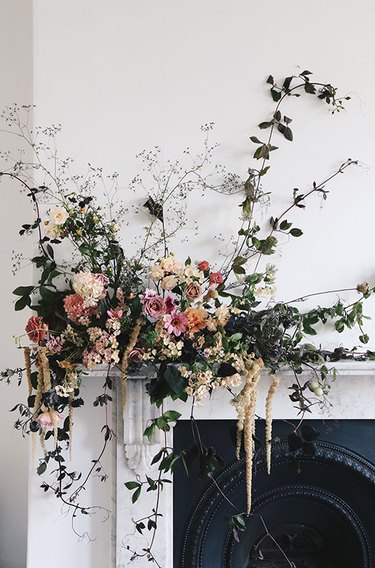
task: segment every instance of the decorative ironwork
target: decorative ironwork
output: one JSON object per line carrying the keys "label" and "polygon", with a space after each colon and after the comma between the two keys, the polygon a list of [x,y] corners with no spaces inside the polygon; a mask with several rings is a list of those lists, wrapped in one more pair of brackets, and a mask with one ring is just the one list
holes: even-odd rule
{"label": "decorative ironwork", "polygon": [[[219,566],[226,568],[283,568],[289,566],[272,547],[270,543],[263,540],[263,549],[260,546],[261,532],[254,542],[253,536],[241,535],[241,540],[249,545],[246,556],[237,554],[239,547],[227,530],[222,549],[211,565],[207,559],[210,540],[225,501],[224,497],[215,484],[211,484],[200,498],[191,516],[186,532],[180,564],[178,568],[209,568]],[[356,551],[358,564],[362,568],[371,568],[375,546],[374,537],[370,542],[369,534],[373,535],[373,526],[364,525],[351,505],[336,495],[332,488],[319,487],[312,479],[311,484],[300,484],[295,479],[291,484],[278,486],[265,491],[260,495],[255,491],[253,518],[278,502],[288,507],[291,501],[297,500],[305,512],[311,505],[316,510],[322,508],[321,514],[338,521],[337,534],[346,540],[351,540]],[[345,448],[326,442],[317,442],[315,456],[299,456],[301,468],[312,467],[319,471],[324,479],[325,472],[338,479],[342,476],[347,481],[364,483],[372,495],[375,491],[375,466],[364,458]],[[302,519],[290,526],[283,520],[273,531],[279,540],[280,546],[288,552],[297,567],[316,568],[336,568],[336,564],[326,555],[325,536],[319,530],[319,525],[306,526]],[[245,470],[243,462],[233,462],[217,477],[217,483],[226,495],[238,494],[245,481]],[[273,450],[273,473],[277,475],[277,470],[286,469],[290,458],[287,445],[279,443]],[[256,477],[265,475],[265,464],[264,455],[259,454],[255,462]],[[257,552],[260,548],[264,558],[262,562],[257,556]]]}

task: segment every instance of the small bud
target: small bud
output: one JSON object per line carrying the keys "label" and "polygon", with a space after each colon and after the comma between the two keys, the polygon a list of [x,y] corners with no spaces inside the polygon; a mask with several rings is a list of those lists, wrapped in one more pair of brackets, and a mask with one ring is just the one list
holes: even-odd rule
{"label": "small bud", "polygon": [[366,294],[369,292],[369,284],[366,282],[364,282],[357,285],[357,290],[359,293]]}
{"label": "small bud", "polygon": [[308,388],[313,392],[315,392],[316,389],[320,388],[320,385],[318,381],[317,380],[313,380],[308,383]]}

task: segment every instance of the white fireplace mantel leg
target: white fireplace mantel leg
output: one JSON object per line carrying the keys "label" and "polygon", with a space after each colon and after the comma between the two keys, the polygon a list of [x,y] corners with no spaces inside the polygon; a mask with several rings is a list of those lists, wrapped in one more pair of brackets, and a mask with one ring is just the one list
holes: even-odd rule
{"label": "white fireplace mantel leg", "polygon": [[[149,397],[145,390],[146,381],[144,377],[128,379],[127,384],[127,402],[124,416],[122,417],[121,396],[118,396],[119,425],[117,448],[117,522],[116,526],[117,556],[116,568],[123,568],[128,567],[132,552],[126,548],[130,546],[133,551],[140,552],[149,545],[152,533],[145,529],[143,536],[137,532],[133,521],[150,515],[155,508],[157,495],[155,491],[146,492],[146,488],[142,491],[140,499],[133,505],[131,499],[133,492],[128,490],[123,484],[128,481],[139,480],[144,481],[146,475],[154,479],[158,477],[158,465],[150,467],[152,459],[164,445],[164,438],[158,430],[150,443],[143,434],[148,421],[158,416],[161,412],[156,407],[151,405]],[[164,568],[172,566],[173,544],[171,520],[173,503],[172,484],[166,483],[160,495],[160,502],[159,511],[162,516],[158,518],[157,537],[153,546],[152,551],[160,565]],[[134,560],[134,566],[142,567],[146,565],[145,557]],[[168,444],[171,444],[172,436],[168,436]],[[147,518],[144,523],[147,527]]]}

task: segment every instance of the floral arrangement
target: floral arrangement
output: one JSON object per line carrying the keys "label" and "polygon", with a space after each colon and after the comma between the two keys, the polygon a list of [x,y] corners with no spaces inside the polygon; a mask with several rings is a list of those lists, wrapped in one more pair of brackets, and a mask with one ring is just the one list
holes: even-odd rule
{"label": "floral arrangement", "polygon": [[[151,403],[160,408],[160,416],[145,427],[145,436],[151,438],[156,429],[167,432],[180,416],[176,411],[162,412],[163,402],[167,397],[200,404],[216,389],[230,390],[238,417],[237,458],[244,438],[247,480],[247,508],[243,515],[250,514],[257,386],[265,369],[270,373],[270,384],[266,404],[266,452],[268,472],[271,468],[272,422],[272,399],[279,385],[278,370],[287,367],[295,372],[290,398],[304,416],[314,398],[323,404],[329,392],[329,380],[334,372],[330,363],[346,357],[363,359],[374,356],[370,350],[349,350],[339,347],[331,352],[311,345],[307,336],[316,335],[316,324],[331,322],[338,333],[358,325],[360,342],[367,344],[368,337],[363,329],[363,301],[375,291],[366,282],[353,287],[354,301],[347,305],[339,299],[332,305],[304,311],[295,307],[304,297],[290,303],[273,301],[276,267],[262,262],[277,251],[279,234],[299,238],[303,232],[287,218],[294,209],[303,208],[314,194],[327,198],[327,183],[357,162],[349,159],[323,181],[315,183],[304,193],[294,190],[288,209],[270,218],[266,228],[257,221],[257,212],[270,196],[263,188],[276,134],[292,142],[291,118],[281,115],[283,99],[306,93],[327,104],[333,113],[343,108],[343,100],[332,85],[313,81],[307,69],[297,77],[287,77],[280,85],[270,76],[267,81],[275,107],[273,114],[258,126],[267,133],[265,142],[252,135],[254,166],[250,166],[245,180],[221,167],[214,168],[215,177],[222,176],[218,184],[204,170],[212,161],[214,146],[209,145],[210,124],[204,127],[204,150],[186,170],[178,162],[160,168],[158,150],[140,155],[145,170],[155,183],[152,191],[145,191],[141,210],[150,217],[143,241],[133,256],[128,258],[120,241],[120,223],[134,215],[117,201],[117,174],[106,179],[101,170],[90,167],[87,175],[70,174],[72,160],[59,160],[51,147],[60,127],[28,131],[27,121],[19,117],[31,109],[14,107],[1,114],[9,132],[16,133],[35,154],[35,162],[16,160],[3,151],[0,178],[15,180],[26,193],[35,210],[35,220],[21,227],[20,234],[37,234],[39,253],[31,259],[39,278],[37,283],[15,289],[15,310],[31,309],[34,313],[25,320],[25,333],[16,340],[24,353],[24,368],[4,370],[2,379],[26,376],[29,390],[27,403],[17,405],[17,428],[39,440],[45,453],[37,467],[40,475],[50,467],[58,471],[56,485],[43,482],[42,486],[72,507],[74,512],[90,513],[90,508],[81,504],[79,496],[91,473],[101,469],[100,458],[113,434],[107,423],[103,428],[103,450],[82,483],[80,473],[68,470],[63,449],[71,443],[74,410],[85,403],[79,390],[83,374],[98,365],[105,365],[108,370],[103,392],[99,393],[94,405],[105,406],[112,402],[110,370],[116,365],[120,370],[124,409],[126,413],[126,377],[141,365],[147,365],[153,372],[147,386]],[[219,266],[210,259],[179,258],[172,253],[171,240],[185,225],[184,209],[187,196],[195,189],[241,195],[240,225],[231,250]],[[187,454],[177,455],[165,446],[153,460],[159,466],[159,478],[127,482],[135,503],[144,489],[160,492],[166,472],[171,472],[178,462],[189,468]],[[158,564],[151,551],[159,516],[157,506],[145,522],[135,521],[138,531],[148,530],[152,533],[151,546],[141,553],[133,552],[133,558],[144,556]],[[218,455],[206,453],[201,461],[207,474],[221,464]],[[240,514],[232,519],[234,531],[245,527]],[[308,368],[311,378],[301,383],[301,372]],[[22,266],[22,257],[15,255],[15,270]],[[109,207],[104,207],[99,195],[105,196]],[[300,437],[299,425],[292,434]],[[131,184],[135,187],[141,180],[137,177]],[[58,260],[58,251],[62,251],[63,260]]]}

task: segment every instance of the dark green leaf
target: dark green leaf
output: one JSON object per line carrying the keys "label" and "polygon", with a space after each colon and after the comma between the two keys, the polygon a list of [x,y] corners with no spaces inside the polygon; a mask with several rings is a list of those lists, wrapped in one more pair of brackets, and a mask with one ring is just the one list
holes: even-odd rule
{"label": "dark green leaf", "polygon": [[141,491],[141,487],[137,487],[139,488],[133,493],[132,498],[132,502],[133,504],[139,499]]}
{"label": "dark green leaf", "polygon": [[314,428],[311,426],[306,424],[302,426],[301,432],[303,437],[307,442],[311,442],[315,440],[320,436],[320,432],[319,432]]}
{"label": "dark green leaf", "polygon": [[15,310],[18,311],[22,310],[23,309],[27,306],[30,306],[31,304],[31,300],[29,296],[25,295],[15,302]]}
{"label": "dark green leaf", "polygon": [[306,92],[307,93],[311,94],[315,94],[316,93],[316,89],[315,89],[314,85],[308,82],[306,82],[304,87]]}
{"label": "dark green leaf", "polygon": [[47,469],[47,465],[45,461],[43,461],[39,466],[37,469],[37,473],[38,475],[42,475],[46,470]]}
{"label": "dark green leaf", "polygon": [[303,232],[301,229],[297,228],[294,228],[290,230],[289,234],[294,237],[298,237],[302,236]]}
{"label": "dark green leaf", "polygon": [[29,296],[34,289],[36,287],[32,286],[18,286],[13,292],[14,295],[21,296],[25,296],[25,295]]}
{"label": "dark green leaf", "polygon": [[281,96],[281,92],[272,88],[271,90],[271,94],[272,98],[275,102],[278,102],[280,100]]}

